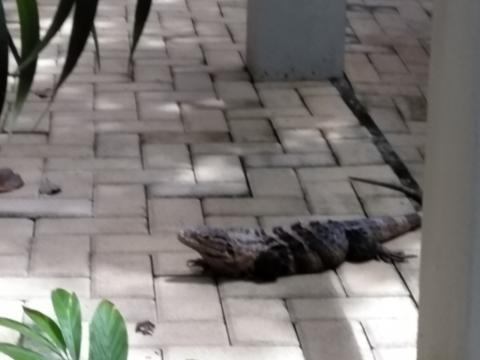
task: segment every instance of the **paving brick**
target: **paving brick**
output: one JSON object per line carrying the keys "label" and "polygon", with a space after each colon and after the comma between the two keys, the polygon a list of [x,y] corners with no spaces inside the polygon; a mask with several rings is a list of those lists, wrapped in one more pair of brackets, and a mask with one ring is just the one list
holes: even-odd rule
{"label": "paving brick", "polygon": [[330,166],[335,165],[335,161],[331,153],[329,152],[325,152],[302,154],[282,154],[260,155],[255,155],[245,156],[245,162],[247,167],[297,167],[320,166]]}
{"label": "paving brick", "polygon": [[188,263],[190,260],[198,258],[198,255],[194,254],[190,251],[183,252],[170,252],[158,253],[153,255],[153,260],[154,272],[155,276],[187,276],[202,275],[203,273],[202,269],[197,268],[193,266],[189,266]]}
{"label": "paving brick", "polygon": [[296,91],[291,89],[263,89],[259,91],[260,98],[263,104],[267,108],[279,108],[284,107],[289,108],[302,107],[303,103],[301,99]]}
{"label": "paving brick", "polygon": [[126,158],[114,159],[104,159],[100,158],[92,159],[81,159],[75,160],[68,158],[60,158],[56,159],[51,159],[47,160],[46,168],[49,170],[67,170],[76,171],[83,170],[87,171],[102,170],[121,170],[129,169],[136,170],[141,169],[141,163],[139,159]]}
{"label": "paving brick", "polygon": [[343,321],[303,321],[297,324],[297,330],[299,334],[300,340],[306,359],[311,360],[318,359],[318,354],[322,354],[322,359],[329,360],[373,360],[373,356],[370,350],[368,342],[359,323]]}
{"label": "paving brick", "polygon": [[301,348],[285,346],[279,347],[248,346],[212,347],[194,347],[170,347],[165,349],[164,354],[164,360],[182,360],[186,359],[207,360],[241,360],[245,359],[254,360],[262,360],[266,359],[273,360],[304,360]]}
{"label": "paving brick", "polygon": [[311,112],[312,111],[313,115],[318,116],[332,115],[337,116],[352,117],[352,113],[346,104],[345,104],[340,96],[309,96],[304,98],[304,100]]}
{"label": "paving brick", "polygon": [[0,299],[24,300],[29,298],[38,297],[50,297],[51,291],[57,288],[62,288],[74,292],[80,297],[90,297],[90,281],[88,278],[74,277],[44,277],[40,278],[36,277],[0,277]]}
{"label": "paving brick", "polygon": [[174,182],[182,184],[194,184],[194,175],[192,170],[184,169],[148,169],[146,170],[110,170],[97,173],[94,180],[98,184],[150,184],[170,182]]}
{"label": "paving brick", "polygon": [[87,200],[71,199],[15,199],[0,199],[0,216],[7,217],[29,217],[27,218],[51,217],[55,218],[60,217],[84,217],[92,215],[92,206],[91,202]]}
{"label": "paving brick", "polygon": [[102,234],[143,234],[147,233],[146,222],[145,218],[135,217],[130,218],[90,218],[68,219],[41,219],[37,222],[36,231],[36,235],[45,235],[66,234],[79,235]]}
{"label": "paving brick", "polygon": [[203,91],[201,90],[212,91],[213,89],[213,85],[211,79],[209,75],[204,73],[191,73],[187,74],[175,74],[174,81],[175,86],[176,90],[195,91]]}
{"label": "paving brick", "polygon": [[370,166],[366,166],[352,166],[332,167],[324,168],[326,167],[312,168],[300,168],[298,171],[300,180],[304,183],[311,182],[346,180],[351,176],[373,178],[384,181],[399,181],[391,168],[386,165],[374,165]]}
{"label": "paving brick", "polygon": [[147,132],[141,135],[145,144],[190,144],[217,143],[224,143],[230,139],[227,133],[220,132],[216,131],[190,132],[180,133],[182,132],[162,131],[156,131],[152,132]]}
{"label": "paving brick", "polygon": [[240,298],[227,298],[223,300],[223,306],[225,314],[228,318],[261,318],[275,320],[290,321],[290,316],[284,302],[279,299],[262,299]]}
{"label": "paving brick", "polygon": [[162,354],[161,350],[155,349],[151,349],[131,348],[133,349],[129,349],[128,360],[162,360]]}
{"label": "paving brick", "polygon": [[256,92],[252,85],[248,82],[236,81],[232,81],[228,82],[224,81],[219,81],[215,83],[215,87],[218,95],[221,99],[225,101],[227,105],[235,106],[244,105],[254,105],[258,104],[258,97]]}
{"label": "paving brick", "polygon": [[[19,301],[0,300],[0,316],[9,318],[16,321],[22,321],[23,313],[22,307],[23,303]],[[17,343],[21,336],[16,332],[2,327],[0,330],[0,341],[8,343]],[[7,360],[10,358],[6,356],[1,360]]]}
{"label": "paving brick", "polygon": [[231,120],[229,122],[233,138],[237,142],[275,142],[276,140],[275,135],[269,121],[263,119],[247,120],[241,119],[243,120]]}
{"label": "paving brick", "polygon": [[211,226],[222,227],[258,227],[258,223],[256,218],[252,216],[210,216],[205,219],[207,225]]}
{"label": "paving brick", "polygon": [[349,296],[407,296],[408,292],[398,274],[392,265],[375,261],[371,261],[363,264],[357,264],[345,263],[338,269],[338,273],[341,279],[346,291]]}
{"label": "paving brick", "polygon": [[366,213],[370,216],[380,216],[389,215],[391,216],[409,214],[415,212],[415,209],[410,201],[405,197],[385,197],[375,196],[373,197],[369,197],[363,198],[363,203]]}
{"label": "paving brick", "polygon": [[404,74],[409,72],[398,56],[394,54],[371,54],[370,57],[373,63],[377,70],[381,73],[399,73]]}
{"label": "paving brick", "polygon": [[95,215],[100,216],[114,217],[117,216],[137,216],[141,217],[146,216],[146,206],[145,191],[142,185],[96,185],[94,192],[94,211]]}
{"label": "paving brick", "polygon": [[134,134],[99,134],[97,138],[97,156],[104,158],[126,158],[131,157],[135,158],[140,156],[139,143],[139,139],[138,135]]}
{"label": "paving brick", "polygon": [[93,174],[89,171],[71,171],[49,171],[45,172],[44,177],[61,188],[61,192],[55,195],[55,198],[66,198],[71,199],[75,198],[80,199],[93,199]]}
{"label": "paving brick", "polygon": [[112,297],[143,298],[154,298],[153,282],[150,257],[143,255],[98,254],[92,258],[92,291],[94,296],[107,298]]}
{"label": "paving brick", "polygon": [[417,353],[415,348],[391,348],[393,349],[386,348],[381,349],[374,349],[375,359],[380,360],[413,360],[417,359]]}
{"label": "paving brick", "polygon": [[327,272],[322,274],[317,274],[303,275],[280,278],[276,282],[263,284],[244,281],[222,281],[220,284],[220,293],[222,298],[229,297],[275,298],[322,297],[340,297],[344,296],[344,292],[336,275],[332,272]]}
{"label": "paving brick", "polygon": [[77,159],[80,158],[87,158],[93,156],[93,151],[90,146],[76,145],[50,144],[46,145],[40,144],[6,144],[1,147],[0,154],[3,157],[9,157],[54,158],[68,157]]}
{"label": "paving brick", "polygon": [[185,130],[191,132],[204,132],[208,131],[217,132],[228,132],[228,127],[225,118],[223,114],[220,110],[210,109],[206,109],[189,105],[182,105],[181,109],[185,125]]}
{"label": "paving brick", "polygon": [[379,151],[373,143],[362,140],[337,140],[331,142],[332,148],[340,162],[341,165],[357,165],[378,164],[382,164],[384,161]]}
{"label": "paving brick", "polygon": [[335,182],[324,182],[306,183],[306,190],[307,198],[315,214],[330,215],[336,215],[363,214],[363,210],[355,192],[348,182],[337,181]]}
{"label": "paving brick", "polygon": [[345,66],[348,77],[351,81],[377,82],[381,80],[377,72],[368,58],[365,54],[357,53],[347,53],[345,60]]}
{"label": "paving brick", "polygon": [[282,152],[280,144],[276,143],[207,143],[203,144],[193,144],[192,149],[193,154],[205,154],[216,155],[220,154],[231,155],[236,155],[240,156],[256,154],[267,154],[278,153]]}
{"label": "paving brick", "polygon": [[[268,345],[284,346],[293,345],[298,345],[298,340],[292,324],[289,320],[278,320],[254,317],[249,318],[247,317],[236,317],[228,318],[227,316],[227,323],[230,337],[233,345]],[[251,330],[255,328],[255,332]]]}
{"label": "paving brick", "polygon": [[197,345],[206,346],[224,346],[228,345],[228,338],[225,326],[223,322],[215,321],[183,321],[181,322],[166,322],[156,323],[156,328],[154,332],[151,336],[145,336],[135,332],[135,323],[127,327],[131,346],[136,347],[154,347],[177,346],[193,346]]}
{"label": "paving brick", "polygon": [[32,245],[30,264],[30,273],[35,276],[43,276],[88,277],[90,274],[90,262],[89,258],[90,244],[90,240],[88,236],[48,236],[46,237],[39,237],[35,239]]}
{"label": "paving brick", "polygon": [[333,320],[342,319],[349,320],[382,319],[400,319],[411,318],[415,319],[417,316],[417,311],[413,302],[409,297],[387,297],[383,298],[349,298],[327,299],[292,299],[288,301],[288,307],[291,314],[295,321],[304,320]]}
{"label": "paving brick", "polygon": [[27,274],[29,258],[27,252],[20,254],[0,255],[0,276],[4,276],[13,277],[17,276],[19,277],[28,275]]}
{"label": "paving brick", "polygon": [[117,92],[113,94],[111,93],[101,92],[95,95],[95,108],[101,110],[136,110],[136,104],[135,97],[133,92]]}
{"label": "paving brick", "polygon": [[417,335],[417,323],[416,319],[407,319],[403,320],[396,319],[392,320],[367,320],[363,321],[366,334],[369,340],[374,348],[391,347],[412,347],[416,345]]}
{"label": "paving brick", "polygon": [[167,278],[156,278],[155,285],[157,304],[157,311],[160,319],[165,321],[212,320],[223,320],[223,315],[218,293],[215,284],[211,279],[198,277],[171,277]]}
{"label": "paving brick", "polygon": [[353,115],[349,116],[328,115],[324,116],[275,116],[272,121],[275,128],[280,129],[325,129],[340,128],[352,126],[358,126],[359,124],[358,120]]}
{"label": "paving brick", "polygon": [[329,151],[328,145],[323,137],[319,131],[315,129],[289,129],[287,130],[282,130],[278,132],[281,141],[283,145],[287,152],[299,152],[303,153],[316,152],[324,152]]}
{"label": "paving brick", "polygon": [[187,251],[189,249],[178,241],[177,236],[177,232],[172,230],[160,230],[154,235],[129,235],[115,234],[117,235],[103,234],[94,236],[92,242],[92,247],[94,252],[111,253],[146,253],[150,254],[158,252],[171,251]]}
{"label": "paving brick", "polygon": [[149,201],[149,207],[150,229],[153,234],[161,232],[168,229],[171,230],[177,230],[180,228],[187,226],[194,226],[203,224],[202,208],[199,200],[195,199],[154,199]]}
{"label": "paving brick", "polygon": [[194,157],[193,161],[196,178],[199,183],[210,182],[240,182],[245,181],[245,177],[243,171],[239,158],[235,156],[217,155],[205,155]]}
{"label": "paving brick", "polygon": [[284,196],[302,197],[303,195],[295,172],[291,169],[250,169],[247,173],[253,196]]}
{"label": "paving brick", "polygon": [[148,193],[150,197],[172,197],[176,198],[181,197],[185,197],[189,198],[194,197],[218,197],[245,196],[249,195],[249,189],[245,182],[204,182],[206,183],[188,184],[156,184],[149,186]]}
{"label": "paving brick", "polygon": [[268,215],[283,215],[306,214],[309,212],[303,199],[293,197],[287,198],[273,197],[264,197],[262,198],[226,199],[218,198],[211,198],[205,199],[203,203],[204,209],[206,215],[217,215],[238,216],[253,215],[257,216]]}

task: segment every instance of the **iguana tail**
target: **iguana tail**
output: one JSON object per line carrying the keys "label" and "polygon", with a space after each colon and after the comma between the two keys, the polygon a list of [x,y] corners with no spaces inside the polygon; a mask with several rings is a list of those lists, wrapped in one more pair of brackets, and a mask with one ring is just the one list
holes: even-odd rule
{"label": "iguana tail", "polygon": [[390,183],[380,181],[376,180],[356,177],[349,177],[350,180],[361,182],[373,185],[381,186],[387,188],[400,192],[404,194],[408,197],[417,202],[421,206],[423,205],[422,200],[422,194],[414,189],[401,185]]}

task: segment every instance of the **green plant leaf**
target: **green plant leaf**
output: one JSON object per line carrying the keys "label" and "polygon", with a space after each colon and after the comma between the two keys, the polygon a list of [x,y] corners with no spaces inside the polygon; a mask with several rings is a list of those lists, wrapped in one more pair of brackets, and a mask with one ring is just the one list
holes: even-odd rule
{"label": "green plant leaf", "polygon": [[10,357],[15,360],[49,360],[41,354],[26,348],[20,346],[4,343],[0,343],[0,352]]}
{"label": "green plant leaf", "polygon": [[0,3],[0,116],[2,113],[3,107],[6,99],[6,95],[8,84],[8,76],[9,54],[9,40],[11,38],[6,25],[6,20],[5,13],[2,0]]}
{"label": "green plant leaf", "polygon": [[132,44],[130,49],[129,64],[130,69],[132,69],[133,63],[133,57],[134,53],[139,41],[144,29],[151,7],[152,1],[150,0],[137,0],[135,15],[134,23],[133,32]]}
{"label": "green plant leaf", "polygon": [[20,322],[11,319],[5,318],[0,318],[0,326],[13,330],[18,332],[25,337],[30,339],[38,344],[46,347],[53,351],[57,350],[54,344],[47,338],[40,333],[36,331],[28,326]]}
{"label": "green plant leaf", "polygon": [[51,101],[54,99],[58,90],[71,73],[75,67],[84,49],[92,29],[98,4],[98,0],[76,0],[71,33],[65,63],[57,83],[53,91]]}
{"label": "green plant leaf", "polygon": [[58,32],[68,17],[74,5],[76,0],[61,0],[59,3],[51,24],[50,25],[43,38],[37,45],[33,51],[24,59],[22,61],[16,72],[20,72],[33,61],[37,58],[39,54],[49,43],[52,39]]}
{"label": "green plant leaf", "polygon": [[111,302],[104,300],[99,305],[93,317],[90,327],[90,347],[89,360],[126,360],[128,355],[128,335],[124,319],[120,313]]}
{"label": "green plant leaf", "polygon": [[82,335],[81,333],[82,329],[80,304],[78,298],[75,293],[70,293],[62,289],[57,289],[52,292],[52,302],[59,325],[70,356],[72,360],[78,360],[80,356],[81,340]]}
{"label": "green plant leaf", "polygon": [[[36,0],[17,0],[17,6],[20,24],[21,44],[21,59],[26,58],[35,48],[39,41],[39,33],[40,29],[38,8]],[[22,109],[32,85],[36,70],[37,57],[19,73],[17,88],[17,92],[13,107],[12,113],[9,119],[8,125],[15,121]]]}
{"label": "green plant leaf", "polygon": [[66,352],[66,344],[63,336],[61,330],[53,319],[38,311],[25,307],[24,306],[24,311],[26,314],[45,335],[55,346],[60,352]]}

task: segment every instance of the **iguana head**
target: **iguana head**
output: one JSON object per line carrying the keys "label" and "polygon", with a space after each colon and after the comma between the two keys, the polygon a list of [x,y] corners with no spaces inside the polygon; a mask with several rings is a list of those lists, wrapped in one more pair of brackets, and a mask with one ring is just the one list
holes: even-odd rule
{"label": "iguana head", "polygon": [[178,238],[182,243],[198,252],[202,258],[198,263],[217,274],[232,277],[252,277],[255,271],[255,262],[260,254],[265,248],[265,243],[263,240],[264,233],[259,230],[243,229],[224,229],[204,226],[191,229],[187,229],[179,232]]}

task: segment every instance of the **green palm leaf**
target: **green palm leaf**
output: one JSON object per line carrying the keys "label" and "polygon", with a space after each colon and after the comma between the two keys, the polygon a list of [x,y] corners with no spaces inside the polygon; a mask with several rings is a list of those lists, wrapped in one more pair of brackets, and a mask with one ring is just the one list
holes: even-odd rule
{"label": "green palm leaf", "polygon": [[49,360],[41,354],[33,351],[32,350],[15,345],[4,343],[0,343],[0,352],[10,357],[15,360]]}
{"label": "green palm leaf", "polygon": [[[17,0],[17,7],[19,16],[21,39],[21,59],[27,58],[37,45],[39,41],[39,29],[40,31],[38,9],[36,0]],[[13,112],[9,119],[9,125],[15,121],[21,111],[30,91],[32,85],[36,70],[37,56],[34,60],[20,72],[18,80],[17,92],[13,108]]]}
{"label": "green palm leaf", "polygon": [[81,321],[81,312],[78,298],[74,293],[70,293],[62,289],[57,289],[52,292],[52,302],[59,325],[69,353],[72,360],[78,360],[80,356],[81,340],[81,330],[82,326]]}
{"label": "green palm leaf", "polygon": [[126,360],[128,355],[128,338],[127,331],[124,320],[120,313],[111,302],[104,300],[98,307],[93,317],[90,327],[90,347],[89,360]]}
{"label": "green palm leaf", "polygon": [[62,352],[66,352],[66,344],[62,334],[61,330],[53,319],[35,310],[25,307],[24,306],[24,311],[26,314],[45,335],[55,346],[59,350]]}
{"label": "green palm leaf", "polygon": [[42,40],[41,40],[30,54],[26,58],[22,60],[21,64],[17,70],[17,72],[20,72],[33,61],[37,58],[39,54],[49,43],[52,39],[58,32],[68,17],[74,5],[76,0],[61,0],[58,6],[52,21]]}

